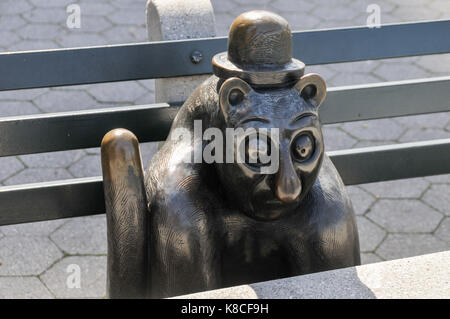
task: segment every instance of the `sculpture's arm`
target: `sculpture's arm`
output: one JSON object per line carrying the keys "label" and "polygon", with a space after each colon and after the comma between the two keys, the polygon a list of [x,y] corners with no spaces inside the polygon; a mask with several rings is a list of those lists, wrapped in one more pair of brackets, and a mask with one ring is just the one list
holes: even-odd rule
{"label": "sculpture's arm", "polygon": [[146,298],[148,272],[147,229],[148,209],[144,185],[144,177],[137,138],[131,132],[124,129],[115,129],[106,134],[102,141],[101,152],[103,179],[107,220],[108,253],[107,262],[107,293],[109,298]]}

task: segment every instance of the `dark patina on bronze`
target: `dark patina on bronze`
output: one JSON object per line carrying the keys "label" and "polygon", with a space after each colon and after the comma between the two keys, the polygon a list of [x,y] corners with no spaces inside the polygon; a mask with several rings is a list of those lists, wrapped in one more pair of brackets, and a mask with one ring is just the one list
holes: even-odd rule
{"label": "dark patina on bronze", "polygon": [[[252,11],[240,15],[231,26],[228,52],[216,55],[213,60],[214,74],[197,88],[180,109],[173,123],[168,137],[143,175],[137,141],[131,132],[121,129],[108,133],[102,143],[102,160],[108,229],[108,295],[113,298],[142,297],[159,298],[357,265],[360,263],[359,240],[352,206],[339,174],[325,152],[318,110],[326,95],[326,85],[318,74],[304,74],[304,64],[292,58],[291,35],[288,23],[278,15],[264,11]],[[202,124],[202,133],[208,128],[219,128],[223,133],[229,128],[279,129],[279,142],[271,149],[278,154],[279,166],[275,173],[262,174],[260,163],[211,163],[191,161],[198,152],[202,153],[208,141],[178,138],[175,132],[181,128],[194,135],[194,123],[198,119]]]}

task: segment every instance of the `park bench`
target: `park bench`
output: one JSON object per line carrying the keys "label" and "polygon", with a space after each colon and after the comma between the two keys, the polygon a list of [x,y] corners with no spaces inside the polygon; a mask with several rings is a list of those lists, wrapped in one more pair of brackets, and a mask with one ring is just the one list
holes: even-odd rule
{"label": "park bench", "polygon": [[[212,73],[211,58],[218,52],[226,51],[227,37],[209,38],[63,49],[0,53],[0,91],[148,79],[166,78],[207,74]],[[9,156],[99,147],[103,136],[112,128],[125,128],[135,133],[141,143],[165,140],[180,103],[159,103],[155,104],[0,118],[0,156]],[[384,25],[380,28],[357,27],[293,32],[293,56],[303,61],[308,66],[313,65],[447,53],[450,52],[450,20]],[[450,76],[444,77],[358,85],[334,88],[329,88],[327,98],[320,110],[321,124],[328,124],[450,111]],[[351,185],[450,173],[450,138],[409,143],[333,151],[328,154],[340,173],[345,184]],[[0,226],[100,214],[105,213],[102,177],[85,178],[0,187]],[[192,58],[192,52],[201,53],[201,61]]]}

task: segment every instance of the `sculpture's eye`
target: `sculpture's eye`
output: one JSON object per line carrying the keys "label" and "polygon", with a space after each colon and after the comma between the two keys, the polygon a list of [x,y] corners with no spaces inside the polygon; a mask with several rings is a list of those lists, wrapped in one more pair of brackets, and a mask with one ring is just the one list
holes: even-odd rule
{"label": "sculpture's eye", "polygon": [[312,155],[314,151],[314,147],[315,147],[313,138],[308,134],[303,133],[297,136],[292,144],[292,152],[295,159],[302,162],[303,161],[308,160]]}
{"label": "sculpture's eye", "polygon": [[258,134],[259,135],[253,135],[246,138],[246,147],[245,162],[250,165],[254,166],[259,167],[269,164],[270,160],[271,144],[267,136]]}

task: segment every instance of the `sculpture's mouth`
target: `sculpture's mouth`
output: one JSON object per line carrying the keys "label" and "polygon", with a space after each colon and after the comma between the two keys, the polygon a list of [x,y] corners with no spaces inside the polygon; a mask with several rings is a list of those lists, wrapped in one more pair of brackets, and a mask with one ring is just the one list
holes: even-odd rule
{"label": "sculpture's mouth", "polygon": [[288,215],[293,212],[299,207],[301,200],[302,196],[298,196],[295,200],[289,203],[286,203],[278,199],[271,194],[267,194],[264,197],[260,196],[256,197],[252,200],[251,207],[251,211],[250,215],[255,218],[261,220],[272,220],[279,219],[280,217]]}

